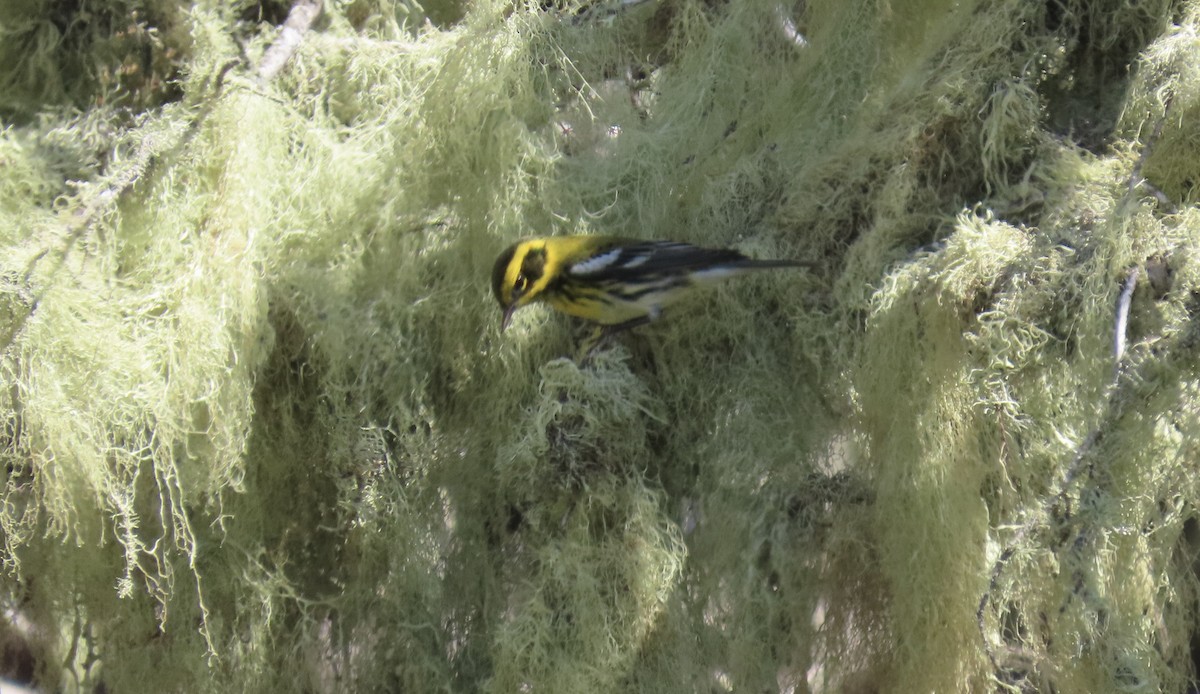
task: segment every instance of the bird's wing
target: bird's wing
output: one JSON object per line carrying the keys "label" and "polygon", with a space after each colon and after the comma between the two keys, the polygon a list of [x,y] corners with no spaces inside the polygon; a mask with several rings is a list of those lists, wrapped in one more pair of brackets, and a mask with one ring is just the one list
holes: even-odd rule
{"label": "bird's wing", "polygon": [[571,276],[599,281],[652,277],[656,275],[684,273],[744,262],[749,260],[737,251],[726,249],[708,249],[677,242],[620,242],[599,249],[587,258],[574,263],[567,269]]}

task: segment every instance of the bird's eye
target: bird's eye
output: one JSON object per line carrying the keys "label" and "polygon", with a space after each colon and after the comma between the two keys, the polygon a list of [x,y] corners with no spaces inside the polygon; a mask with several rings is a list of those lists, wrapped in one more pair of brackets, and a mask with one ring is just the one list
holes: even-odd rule
{"label": "bird's eye", "polygon": [[519,293],[524,293],[528,287],[529,283],[527,277],[523,274],[517,276],[514,285],[515,290]]}

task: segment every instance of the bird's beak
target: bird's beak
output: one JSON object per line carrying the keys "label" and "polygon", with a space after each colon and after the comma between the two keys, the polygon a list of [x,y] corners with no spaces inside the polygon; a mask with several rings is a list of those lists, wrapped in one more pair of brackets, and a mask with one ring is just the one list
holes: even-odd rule
{"label": "bird's beak", "polygon": [[514,313],[518,307],[515,301],[504,310],[500,328],[500,332],[503,333],[508,326]]}

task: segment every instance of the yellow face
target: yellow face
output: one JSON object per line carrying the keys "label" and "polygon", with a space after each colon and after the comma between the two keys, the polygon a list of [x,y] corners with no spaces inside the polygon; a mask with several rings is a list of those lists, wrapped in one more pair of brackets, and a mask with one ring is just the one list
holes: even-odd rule
{"label": "yellow face", "polygon": [[501,253],[494,266],[492,276],[492,286],[494,294],[504,313],[501,330],[507,327],[513,313],[518,309],[536,300],[551,278],[547,272],[547,254],[544,241],[537,239],[518,242]]}

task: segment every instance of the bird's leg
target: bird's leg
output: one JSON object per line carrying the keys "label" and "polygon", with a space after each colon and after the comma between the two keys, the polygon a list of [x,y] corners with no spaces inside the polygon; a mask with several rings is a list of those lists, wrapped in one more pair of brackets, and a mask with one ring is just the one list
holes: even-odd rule
{"label": "bird's leg", "polygon": [[587,364],[593,354],[606,339],[603,326],[594,326],[587,336],[582,339],[577,348],[575,361],[582,366]]}
{"label": "bird's leg", "polygon": [[657,316],[648,315],[611,325],[601,325],[596,327],[591,334],[581,342],[577,359],[581,364],[586,363],[596,351],[620,333],[652,322]]}

